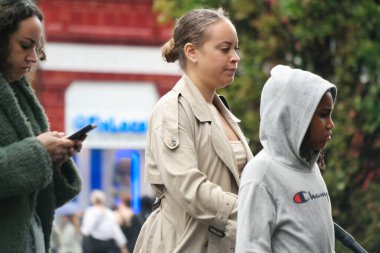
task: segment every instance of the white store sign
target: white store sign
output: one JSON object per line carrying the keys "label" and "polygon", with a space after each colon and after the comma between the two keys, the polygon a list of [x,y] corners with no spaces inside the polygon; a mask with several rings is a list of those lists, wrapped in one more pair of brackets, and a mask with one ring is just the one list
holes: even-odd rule
{"label": "white store sign", "polygon": [[95,124],[99,127],[89,133],[85,143],[86,148],[109,149],[144,149],[146,142],[146,135],[149,117],[159,97],[156,87],[153,83],[145,82],[126,82],[74,81],[65,92],[65,130],[67,134],[71,134],[87,124]]}

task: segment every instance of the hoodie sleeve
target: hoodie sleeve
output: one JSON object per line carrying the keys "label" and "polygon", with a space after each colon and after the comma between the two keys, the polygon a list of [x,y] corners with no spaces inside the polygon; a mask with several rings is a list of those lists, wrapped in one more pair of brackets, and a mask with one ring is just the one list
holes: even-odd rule
{"label": "hoodie sleeve", "polygon": [[239,191],[239,198],[238,202],[239,210],[238,215],[237,230],[236,253],[266,253],[272,252],[271,245],[271,239],[273,231],[274,231],[276,215],[274,201],[271,195],[264,186],[258,183],[251,182],[242,186]]}

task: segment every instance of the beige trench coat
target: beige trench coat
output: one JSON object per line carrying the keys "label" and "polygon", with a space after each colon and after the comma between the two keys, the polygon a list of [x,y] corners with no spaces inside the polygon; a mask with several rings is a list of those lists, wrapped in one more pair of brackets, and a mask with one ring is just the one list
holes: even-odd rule
{"label": "beige trench coat", "polygon": [[[154,192],[161,200],[160,207],[153,212],[143,226],[136,244],[134,252],[143,253],[199,253],[234,252],[237,216],[237,197],[240,174],[231,146],[227,138],[214,121],[206,101],[198,90],[185,74],[178,82],[175,87],[158,102],[150,118],[145,160],[145,181],[151,184]],[[253,157],[245,137],[237,124],[238,120],[224,105],[216,94],[213,103],[221,112],[244,145],[248,160]]]}

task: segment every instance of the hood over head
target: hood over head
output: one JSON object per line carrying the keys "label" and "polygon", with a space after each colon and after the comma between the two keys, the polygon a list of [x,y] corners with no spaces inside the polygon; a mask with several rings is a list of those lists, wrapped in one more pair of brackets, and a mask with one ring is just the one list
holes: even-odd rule
{"label": "hood over head", "polygon": [[301,157],[300,152],[302,142],[307,131],[314,113],[321,99],[326,92],[330,90],[335,104],[337,91],[336,86],[316,75],[310,72],[292,68],[282,65],[277,65],[271,71],[271,76],[264,85],[261,96],[260,113],[260,141],[266,151],[277,161],[292,167],[299,168],[303,166],[311,166],[317,160],[319,153],[312,157],[311,164],[309,164]]}

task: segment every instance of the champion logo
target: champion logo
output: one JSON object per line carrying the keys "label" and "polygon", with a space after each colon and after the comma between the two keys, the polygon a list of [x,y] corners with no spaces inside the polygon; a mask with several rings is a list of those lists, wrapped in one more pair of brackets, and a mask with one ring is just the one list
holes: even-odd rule
{"label": "champion logo", "polygon": [[310,191],[306,192],[307,191],[300,191],[294,195],[293,200],[296,204],[302,204],[307,202],[310,200],[314,200],[323,197],[329,197],[327,192],[320,193],[316,194],[312,194]]}

